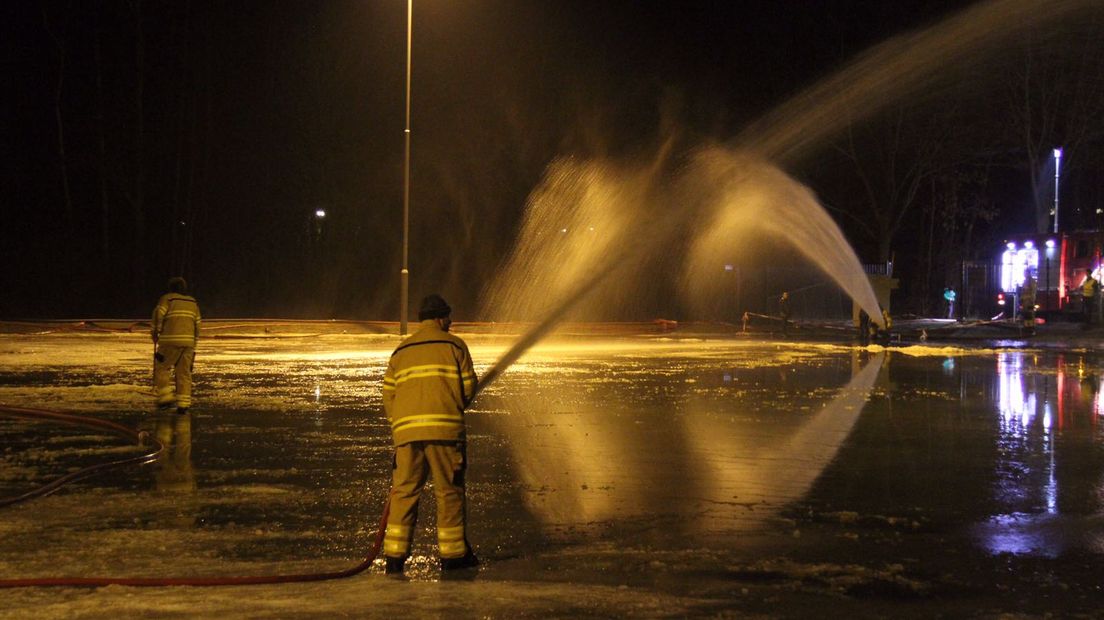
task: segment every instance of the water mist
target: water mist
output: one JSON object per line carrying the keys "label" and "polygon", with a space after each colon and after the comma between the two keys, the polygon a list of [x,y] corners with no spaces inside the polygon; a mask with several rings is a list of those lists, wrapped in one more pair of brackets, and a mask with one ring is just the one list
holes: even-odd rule
{"label": "water mist", "polygon": [[1028,32],[1052,34],[1077,17],[1103,8],[1099,0],[1055,0],[1043,6],[1032,0],[995,0],[975,5],[930,28],[893,38],[871,49],[843,69],[803,91],[754,122],[733,141],[736,147],[705,146],[689,157],[688,163],[672,172],[667,151],[646,165],[568,159],[554,163],[527,205],[526,216],[511,257],[485,293],[484,316],[538,322],[487,374],[492,379],[573,312],[623,306],[653,273],[632,273],[656,255],[682,262],[680,291],[692,309],[713,286],[705,276],[720,258],[737,251],[740,239],[790,244],[822,270],[880,325],[882,317],[874,294],[858,260],[836,224],[816,202],[813,193],[770,162],[793,162],[803,158],[851,124],[871,117],[901,101],[917,99],[946,78],[979,65]]}

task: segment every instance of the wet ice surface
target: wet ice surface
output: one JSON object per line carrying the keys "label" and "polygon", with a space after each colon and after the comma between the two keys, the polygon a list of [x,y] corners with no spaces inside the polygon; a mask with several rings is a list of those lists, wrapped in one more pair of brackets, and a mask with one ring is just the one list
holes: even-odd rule
{"label": "wet ice surface", "polygon": [[[1083,351],[917,347],[860,351],[844,344],[644,336],[560,339],[538,346],[481,395],[469,415],[469,534],[485,564],[470,581],[442,581],[435,560],[432,496],[426,495],[408,582],[384,578],[378,566],[356,577],[332,582],[225,588],[0,589],[0,604],[12,617],[107,617],[138,615],[249,617],[386,614],[549,617],[752,615],[795,618],[830,609],[839,614],[913,616],[1094,611],[1101,601],[1095,570],[1104,549],[1101,485],[1104,468],[1097,389],[1098,359]],[[390,453],[388,430],[380,414],[379,383],[396,336],[320,334],[271,338],[222,337],[203,340],[197,359],[196,406],[186,417],[150,410],[149,343],[141,334],[0,335],[0,403],[77,412],[147,429],[173,446],[160,463],[96,476],[0,513],[0,578],[71,576],[200,576],[327,572],[355,566],[371,545],[387,490]],[[121,439],[96,431],[0,417],[0,497],[16,494],[79,467],[136,453]],[[509,338],[466,334],[481,373],[504,351]]]}

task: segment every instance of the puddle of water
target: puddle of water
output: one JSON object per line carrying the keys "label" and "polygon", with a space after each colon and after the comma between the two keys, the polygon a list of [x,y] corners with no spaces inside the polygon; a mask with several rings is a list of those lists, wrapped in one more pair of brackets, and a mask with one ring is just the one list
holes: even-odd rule
{"label": "puddle of water", "polygon": [[[1010,554],[1030,562],[1104,552],[1101,501],[1104,460],[1100,424],[1099,360],[1084,353],[999,349],[856,350],[848,346],[757,341],[624,339],[558,341],[532,351],[484,393],[469,414],[471,538],[489,564],[484,573],[511,580],[619,584],[636,574],[663,592],[712,593],[735,575],[783,575],[762,580],[772,588],[807,580],[808,566],[748,564],[749,554],[769,552],[845,566],[859,556],[861,568],[839,569],[868,586],[917,578],[913,573],[870,566],[910,557],[921,573],[971,574]],[[44,499],[8,509],[0,523],[0,568],[5,576],[53,575],[60,556],[76,574],[220,574],[325,570],[356,562],[368,546],[387,490],[391,444],[379,408],[379,382],[393,342],[377,337],[213,342],[197,357],[197,404],[187,416],[151,412],[141,338],[84,338],[59,345],[49,335],[7,341],[0,364],[0,401],[97,415],[148,430],[172,446],[161,463],[86,479]],[[6,495],[129,447],[96,433],[0,419],[0,494]],[[415,579],[435,580],[432,497],[427,495],[416,543]],[[476,335],[469,341],[483,371],[505,345]]]}

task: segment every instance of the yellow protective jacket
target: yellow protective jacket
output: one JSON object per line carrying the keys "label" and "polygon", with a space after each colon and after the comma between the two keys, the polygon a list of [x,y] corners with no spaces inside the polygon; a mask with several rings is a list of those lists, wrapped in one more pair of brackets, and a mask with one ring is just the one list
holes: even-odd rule
{"label": "yellow protective jacket", "polygon": [[197,302],[193,297],[178,293],[167,293],[160,298],[153,312],[151,330],[154,340],[160,344],[188,347],[195,347],[199,332],[201,320],[200,312]]}
{"label": "yellow protective jacket", "polygon": [[1096,280],[1090,277],[1085,280],[1082,285],[1082,296],[1085,298],[1091,298],[1095,296],[1096,291],[1098,284]]}
{"label": "yellow protective jacket", "polygon": [[421,321],[420,327],[397,347],[390,359],[384,378],[382,392],[384,408],[391,426],[394,445],[398,446],[414,441],[461,441],[465,439],[465,424],[464,411],[473,398],[477,380],[472,360],[467,345],[460,338],[442,330],[433,320]]}

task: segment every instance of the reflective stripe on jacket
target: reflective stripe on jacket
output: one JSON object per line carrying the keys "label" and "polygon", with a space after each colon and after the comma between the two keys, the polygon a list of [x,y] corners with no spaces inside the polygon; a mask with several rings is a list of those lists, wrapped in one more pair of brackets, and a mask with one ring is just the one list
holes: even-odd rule
{"label": "reflective stripe on jacket", "polygon": [[384,378],[382,391],[384,407],[391,425],[394,445],[398,446],[414,441],[459,441],[465,438],[464,410],[474,395],[476,377],[471,356],[463,340],[440,329],[434,320],[421,321],[419,329],[401,343],[391,356]]}
{"label": "reflective stripe on jacket", "polygon": [[153,312],[151,329],[153,334],[158,343],[169,345],[189,347],[195,347],[199,332],[201,320],[200,312],[197,302],[193,297],[177,293],[167,293],[160,298]]}

